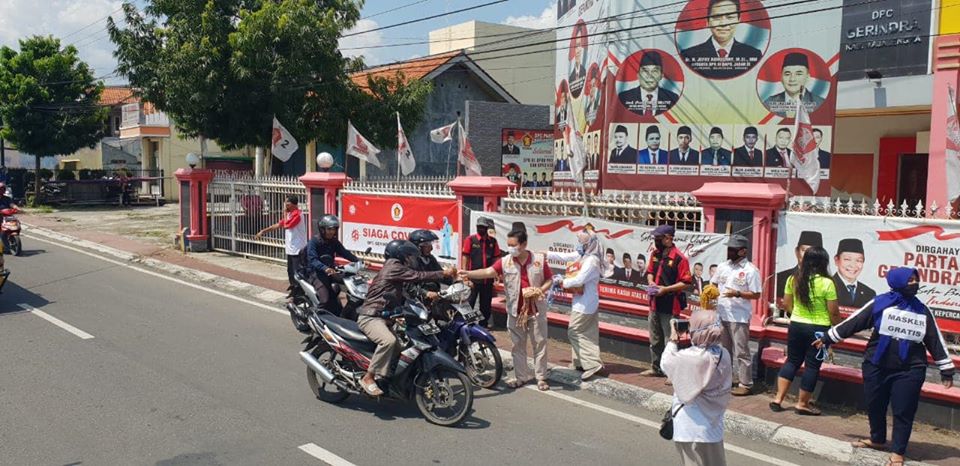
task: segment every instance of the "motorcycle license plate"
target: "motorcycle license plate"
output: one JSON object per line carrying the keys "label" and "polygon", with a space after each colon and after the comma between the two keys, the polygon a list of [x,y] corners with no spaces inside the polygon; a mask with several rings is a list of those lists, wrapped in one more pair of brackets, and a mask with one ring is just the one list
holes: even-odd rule
{"label": "motorcycle license plate", "polygon": [[458,310],[465,320],[469,322],[481,320],[482,315],[481,312],[472,308],[464,306],[460,306]]}
{"label": "motorcycle license plate", "polygon": [[419,329],[423,334],[428,335],[433,335],[439,333],[440,331],[439,327],[433,322],[429,322],[424,324],[419,325]]}

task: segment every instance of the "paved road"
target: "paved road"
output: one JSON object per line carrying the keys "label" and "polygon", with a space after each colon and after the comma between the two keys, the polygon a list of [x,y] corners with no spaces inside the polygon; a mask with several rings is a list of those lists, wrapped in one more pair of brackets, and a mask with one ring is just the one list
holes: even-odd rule
{"label": "paved road", "polygon": [[[415,407],[395,402],[352,398],[339,407],[314,400],[305,381],[305,369],[297,356],[300,338],[284,314],[234,300],[32,238],[26,238],[27,257],[6,259],[14,272],[0,300],[0,464],[60,465],[291,464],[331,464],[604,464],[677,464],[673,445],[660,439],[652,427],[658,417],[639,409],[573,391],[556,389],[550,396],[530,389],[479,392],[467,426],[457,429],[434,427],[421,419]],[[740,447],[760,454],[759,459],[728,451],[728,464],[745,465],[821,463],[790,450],[729,435],[728,448]]]}

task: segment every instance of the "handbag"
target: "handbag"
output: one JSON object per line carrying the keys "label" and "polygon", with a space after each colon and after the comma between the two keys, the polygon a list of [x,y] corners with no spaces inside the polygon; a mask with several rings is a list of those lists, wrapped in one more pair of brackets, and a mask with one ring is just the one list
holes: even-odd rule
{"label": "handbag", "polygon": [[664,414],[659,431],[659,435],[666,440],[673,440],[674,430],[674,418],[679,411],[684,407],[682,403],[675,411],[671,408]]}

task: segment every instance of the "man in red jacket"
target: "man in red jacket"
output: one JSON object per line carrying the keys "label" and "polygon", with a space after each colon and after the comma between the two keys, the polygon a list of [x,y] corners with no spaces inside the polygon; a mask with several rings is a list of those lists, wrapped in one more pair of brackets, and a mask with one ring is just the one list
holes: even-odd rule
{"label": "man in red jacket", "polygon": [[[480,217],[477,222],[477,234],[465,238],[462,250],[462,255],[464,259],[464,270],[482,270],[492,266],[503,255],[496,239],[488,233],[495,227],[493,221],[485,217]],[[475,307],[479,298],[481,311],[483,318],[480,325],[487,327],[490,319],[494,285],[492,279],[474,280],[474,287],[469,299],[471,307]]]}
{"label": "man in red jacket", "polygon": [[669,225],[661,225],[653,231],[655,250],[651,256],[646,272],[649,285],[647,289],[650,299],[649,327],[650,335],[650,348],[652,359],[652,367],[641,374],[645,376],[666,377],[660,366],[661,358],[667,339],[671,333],[671,319],[679,315],[681,310],[687,307],[684,292],[692,282],[692,277],[687,259],[673,243],[675,228]]}

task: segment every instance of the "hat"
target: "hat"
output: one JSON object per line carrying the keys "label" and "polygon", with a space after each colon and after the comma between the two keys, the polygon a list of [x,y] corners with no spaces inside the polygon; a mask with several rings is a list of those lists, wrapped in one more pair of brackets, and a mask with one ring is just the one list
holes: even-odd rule
{"label": "hat", "polygon": [[652,65],[662,67],[662,59],[658,53],[654,52],[644,52],[641,58],[640,62],[640,66],[648,66]]}
{"label": "hat", "polygon": [[713,127],[710,131],[710,136],[714,135],[715,134],[723,136],[723,132],[721,128],[717,127]]}
{"label": "hat", "polygon": [[801,234],[796,247],[805,246],[822,247],[823,243],[822,235],[820,232],[810,231],[803,231]]}
{"label": "hat", "polygon": [[784,68],[790,66],[801,66],[809,68],[809,60],[806,54],[796,52],[790,53],[785,56],[782,67]]}
{"label": "hat", "polygon": [[688,136],[692,135],[691,127],[687,126],[682,126],[678,129],[677,133],[678,137],[680,135],[688,135]]}
{"label": "hat", "polygon": [[657,125],[652,125],[646,128],[646,136],[648,137],[652,134],[660,134],[660,131]]}
{"label": "hat", "polygon": [[751,135],[757,136],[758,132],[756,128],[752,126],[746,127],[743,133],[744,136]]}
{"label": "hat", "polygon": [[749,240],[746,236],[738,234],[733,234],[730,238],[727,244],[727,248],[734,248],[738,249],[749,248]]}
{"label": "hat", "polygon": [[659,225],[653,232],[653,236],[656,237],[668,235],[673,236],[675,233],[675,227],[671,225]]}
{"label": "hat", "polygon": [[849,238],[841,240],[838,246],[837,255],[839,255],[845,252],[864,254],[864,248],[861,240],[857,239]]}
{"label": "hat", "polygon": [[620,133],[629,134],[627,128],[623,125],[617,125],[617,126],[615,129],[614,133]]}
{"label": "hat", "polygon": [[494,222],[490,218],[484,217],[480,217],[477,221],[477,226],[481,226],[489,228],[494,228]]}

